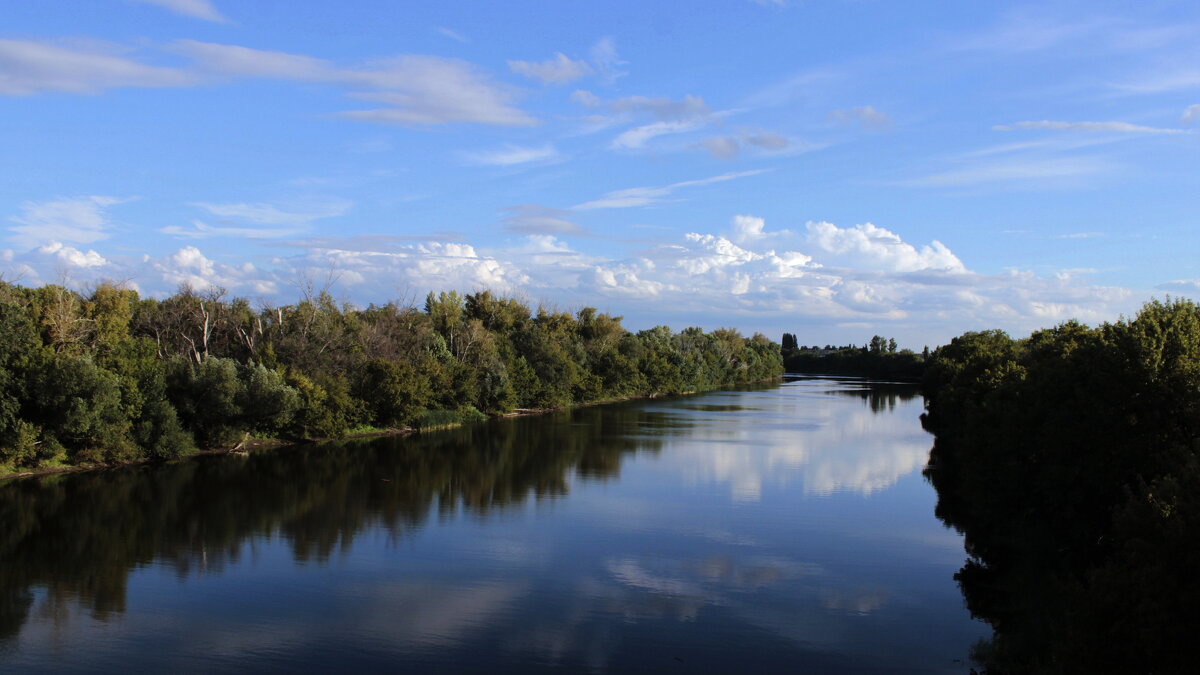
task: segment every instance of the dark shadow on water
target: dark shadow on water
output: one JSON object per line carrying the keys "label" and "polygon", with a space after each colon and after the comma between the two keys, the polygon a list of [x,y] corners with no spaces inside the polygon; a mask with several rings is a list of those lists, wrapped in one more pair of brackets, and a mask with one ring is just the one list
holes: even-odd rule
{"label": "dark shadow on water", "polygon": [[247,539],[282,535],[297,562],[321,564],[369,528],[382,528],[396,540],[423,526],[433,514],[463,509],[481,516],[528,500],[565,495],[570,474],[601,481],[618,474],[623,458],[635,452],[658,452],[660,440],[628,436],[627,429],[667,424],[661,415],[624,404],[556,413],[576,424],[555,424],[543,417],[512,419],[420,435],[292,447],[240,456],[202,457],[163,466],[143,466],[0,483],[0,645],[19,634],[33,603],[32,588],[45,588],[51,603],[78,602],[100,621],[124,611],[128,577],[132,569],[155,562],[173,567],[179,577],[215,573],[236,562]]}

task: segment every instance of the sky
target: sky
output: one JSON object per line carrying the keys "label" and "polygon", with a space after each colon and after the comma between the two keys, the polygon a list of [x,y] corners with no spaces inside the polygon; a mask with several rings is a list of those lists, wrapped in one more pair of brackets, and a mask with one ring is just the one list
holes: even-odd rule
{"label": "sky", "polygon": [[590,306],[624,317],[627,329],[735,326],[745,334],[794,332],[801,344],[862,344],[878,333],[918,350],[969,330],[1000,328],[1018,336],[1074,318],[1092,324],[1131,315],[1149,298],[1200,296],[1200,2],[1036,2],[1032,3],[856,0],[695,0],[687,2],[436,2],[265,0],[3,0],[0,23],[0,276],[27,286],[58,282],[83,291],[106,279],[160,298],[187,284],[268,305],[291,302],[313,287],[359,307],[396,300],[419,304],[429,290],[494,291],[563,312]]}

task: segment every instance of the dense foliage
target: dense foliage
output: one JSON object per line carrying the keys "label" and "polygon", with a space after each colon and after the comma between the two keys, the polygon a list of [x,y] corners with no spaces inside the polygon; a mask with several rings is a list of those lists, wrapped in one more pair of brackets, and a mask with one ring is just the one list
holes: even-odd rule
{"label": "dense foliage", "polygon": [[784,333],[782,347],[786,372],[797,373],[851,375],[881,379],[920,380],[924,372],[928,350],[923,354],[918,354],[908,349],[898,349],[895,339],[876,335],[866,344],[860,347],[853,345],[838,347],[800,346],[794,334]]}
{"label": "dense foliage", "polygon": [[778,376],[782,371],[778,346],[759,334],[749,339],[728,328],[707,333],[693,327],[676,334],[664,325],[634,334],[622,328],[621,319],[587,307],[574,314],[539,308],[535,314],[519,301],[483,291],[463,296],[455,292],[428,295],[422,310],[396,303],[359,309],[336,303],[328,293],[308,293],[299,304],[254,309],[246,299],[225,300],[221,291],[200,293],[187,288],[164,300],[140,298],[135,291],[105,284],[85,296],[59,286],[25,288],[0,282],[0,473],[49,465],[175,457],[201,447],[224,447],[252,435],[293,438],[338,437],[353,429],[445,426],[523,408],[547,408],[623,397],[683,393]]}
{"label": "dense foliage", "polygon": [[972,612],[993,624],[995,639],[979,648],[988,672],[1194,672],[1200,649],[1193,636],[1200,621],[1200,447],[1200,306],[1186,301],[1148,303],[1135,318],[1091,328],[1072,321],[1016,341],[1000,331],[967,333],[934,353],[926,376],[927,428],[937,435],[927,475],[939,492],[938,516],[964,533],[969,559],[957,576]]}

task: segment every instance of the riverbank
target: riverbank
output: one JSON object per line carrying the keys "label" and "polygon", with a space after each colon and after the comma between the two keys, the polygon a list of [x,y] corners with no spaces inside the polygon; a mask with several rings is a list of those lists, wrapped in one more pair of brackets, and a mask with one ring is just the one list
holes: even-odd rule
{"label": "riverbank", "polygon": [[[0,473],[0,483],[12,480],[42,477],[63,474],[109,470],[151,464],[163,464],[190,460],[198,457],[246,453],[253,451],[320,443],[390,436],[403,436],[462,427],[462,422],[421,428],[408,427],[376,430],[352,433],[339,437],[323,437],[294,440],[278,438],[247,438],[237,445],[200,450],[169,460],[150,458],[108,463],[89,463],[66,466],[52,466],[9,473]],[[638,400],[661,398],[672,396],[689,396],[723,389],[719,387],[714,389],[689,391],[672,394],[655,393],[646,395],[618,397],[548,408],[518,408],[506,413],[491,416],[487,419],[497,419],[541,415],[568,410]],[[766,383],[779,380],[782,376],[731,384],[729,388]]]}

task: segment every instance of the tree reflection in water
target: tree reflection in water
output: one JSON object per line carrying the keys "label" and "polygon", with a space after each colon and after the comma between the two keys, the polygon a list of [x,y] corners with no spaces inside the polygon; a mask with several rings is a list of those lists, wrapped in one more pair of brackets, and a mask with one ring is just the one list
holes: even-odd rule
{"label": "tree reflection in water", "polygon": [[[172,566],[179,577],[216,572],[237,562],[245,541],[257,538],[284,537],[296,562],[323,563],[335,552],[349,548],[357,534],[369,528],[380,528],[398,539],[421,527],[434,512],[448,514],[460,508],[481,515],[535,498],[566,495],[570,474],[601,480],[618,474],[622,457],[636,451],[657,452],[662,442],[652,436],[654,427],[665,422],[631,405],[587,408],[545,417],[508,420],[414,437],[376,439],[298,447],[239,456],[203,457],[164,466],[147,466],[8,482],[0,486],[0,623],[0,642],[17,636],[33,604],[32,588],[45,587],[49,606],[78,602],[100,621],[124,611],[128,576],[133,569],[156,562]],[[633,438],[623,431],[636,425],[652,433]]]}

